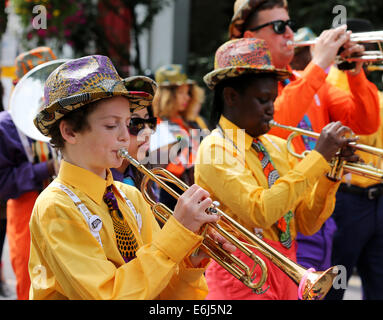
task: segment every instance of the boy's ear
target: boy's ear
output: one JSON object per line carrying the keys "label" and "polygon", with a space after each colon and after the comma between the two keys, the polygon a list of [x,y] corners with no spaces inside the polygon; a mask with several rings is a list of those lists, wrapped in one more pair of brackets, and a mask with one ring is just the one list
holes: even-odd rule
{"label": "boy's ear", "polygon": [[75,144],[76,142],[76,134],[73,130],[72,126],[71,126],[64,120],[62,120],[59,125],[60,131],[62,136],[64,140],[70,144]]}
{"label": "boy's ear", "polygon": [[235,107],[237,104],[237,100],[239,96],[239,94],[234,88],[230,87],[225,87],[223,90],[223,96],[226,106],[231,107]]}

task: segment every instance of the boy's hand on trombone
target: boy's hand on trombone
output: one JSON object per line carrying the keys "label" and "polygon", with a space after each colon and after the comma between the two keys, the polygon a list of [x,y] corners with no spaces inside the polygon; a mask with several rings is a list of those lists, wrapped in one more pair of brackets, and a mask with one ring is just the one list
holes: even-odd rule
{"label": "boy's hand on trombone", "polygon": [[341,156],[344,160],[356,162],[359,158],[357,155],[354,155],[354,150],[352,147],[352,143],[356,142],[359,138],[359,137],[354,136],[352,130],[346,126],[342,125],[343,124],[339,121],[335,122],[332,122],[325,126],[322,130],[316,145],[315,150],[322,154],[323,157],[328,161],[329,161],[336,156]]}

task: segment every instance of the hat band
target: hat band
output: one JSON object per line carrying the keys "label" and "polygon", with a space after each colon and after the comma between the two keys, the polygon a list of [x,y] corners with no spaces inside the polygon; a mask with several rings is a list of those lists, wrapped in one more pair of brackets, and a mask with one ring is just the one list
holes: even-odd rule
{"label": "hat band", "polygon": [[62,107],[68,106],[69,105],[73,105],[79,103],[85,102],[90,100],[91,98],[91,97],[90,93],[82,93],[80,94],[68,97],[63,98],[58,101],[59,105]]}

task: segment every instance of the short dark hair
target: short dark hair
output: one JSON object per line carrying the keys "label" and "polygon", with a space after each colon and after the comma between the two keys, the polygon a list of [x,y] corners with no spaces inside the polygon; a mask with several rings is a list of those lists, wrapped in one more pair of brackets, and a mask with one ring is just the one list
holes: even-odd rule
{"label": "short dark hair", "polygon": [[214,89],[214,94],[211,111],[210,118],[210,126],[215,127],[218,123],[220,118],[224,111],[225,103],[223,96],[223,90],[227,87],[231,87],[239,93],[244,94],[247,88],[252,85],[254,80],[267,77],[276,77],[276,75],[272,73],[251,73],[249,74],[244,74],[240,76],[233,78],[229,78],[222,81],[217,84]]}
{"label": "short dark hair", "polygon": [[88,122],[88,117],[91,112],[96,108],[94,108],[99,101],[95,101],[81,107],[75,110],[68,113],[63,117],[57,121],[51,126],[49,130],[49,134],[51,137],[50,143],[54,148],[58,149],[62,149],[65,145],[65,141],[61,134],[60,127],[60,123],[64,120],[72,127],[73,131],[78,132],[83,132],[90,129],[90,126]]}
{"label": "short dark hair", "polygon": [[268,0],[259,5],[256,9],[252,11],[245,21],[243,25],[242,34],[247,30],[256,26],[255,24],[257,21],[259,12],[265,10],[267,10],[275,8],[286,8],[287,10],[287,4],[286,0]]}
{"label": "short dark hair", "polygon": [[[106,99],[99,99],[101,100],[94,101],[66,114],[60,119],[55,123],[52,126],[49,130],[49,134],[51,137],[50,143],[54,148],[59,149],[63,149],[65,141],[62,136],[59,127],[62,120],[65,120],[72,128],[74,132],[84,132],[90,129],[90,126],[88,122],[88,118],[90,114],[94,111],[97,105]],[[153,110],[151,105],[147,107],[149,116],[153,118]],[[129,100],[127,97],[123,96],[122,97]],[[131,112],[133,112],[131,108]]]}

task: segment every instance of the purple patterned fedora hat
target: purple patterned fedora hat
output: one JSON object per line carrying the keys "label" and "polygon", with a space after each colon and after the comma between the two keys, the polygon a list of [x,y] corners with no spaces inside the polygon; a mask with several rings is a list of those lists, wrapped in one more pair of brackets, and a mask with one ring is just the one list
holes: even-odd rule
{"label": "purple patterned fedora hat", "polygon": [[228,78],[232,78],[251,73],[266,73],[275,74],[278,80],[283,80],[287,78],[292,74],[288,71],[283,69],[278,69],[273,66],[271,60],[271,54],[265,40],[253,38],[242,38],[228,41],[219,47],[215,56],[215,66],[213,71],[205,75],[203,79],[207,86],[212,90],[221,81]]}
{"label": "purple patterned fedora hat", "polygon": [[42,134],[49,137],[49,130],[52,125],[66,114],[82,106],[98,100],[115,96],[126,96],[129,100],[132,109],[146,107],[150,106],[157,87],[157,85],[152,79],[142,76],[137,76],[121,79],[111,61],[108,57],[99,55],[93,55],[71,60],[61,65],[51,73],[45,83],[44,90],[44,104],[41,111],[37,115],[34,120],[35,125]]}

